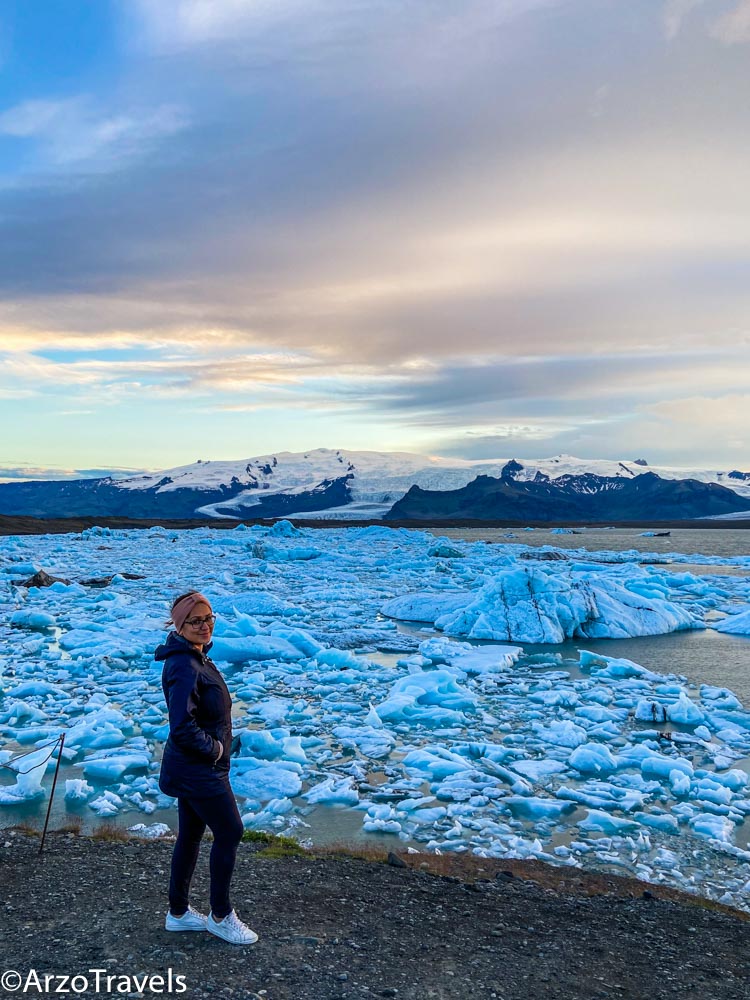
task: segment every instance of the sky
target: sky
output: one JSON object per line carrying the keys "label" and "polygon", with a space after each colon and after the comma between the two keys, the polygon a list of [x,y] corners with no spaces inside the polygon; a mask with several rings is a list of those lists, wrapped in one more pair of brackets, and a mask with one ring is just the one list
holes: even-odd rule
{"label": "sky", "polygon": [[83,0],[4,0],[0,8],[0,426],[0,478],[102,474],[321,447],[408,451],[466,458],[540,458],[562,453],[683,466],[750,469],[750,0]]}

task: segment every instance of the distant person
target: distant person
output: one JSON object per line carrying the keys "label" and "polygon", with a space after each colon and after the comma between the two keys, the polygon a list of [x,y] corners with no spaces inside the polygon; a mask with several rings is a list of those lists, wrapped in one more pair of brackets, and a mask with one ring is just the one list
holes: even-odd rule
{"label": "distant person", "polygon": [[[169,736],[164,749],[159,785],[164,794],[178,798],[178,834],[172,858],[169,891],[169,909],[164,923],[167,931],[207,931],[234,945],[249,945],[257,941],[257,935],[240,920],[230,904],[229,888],[243,826],[228,776],[232,739],[230,693],[220,673],[208,656],[215,619],[209,600],[195,590],[178,597],[172,604],[169,624],[175,627],[155,653],[155,659],[163,662],[162,685],[169,715]],[[210,828],[214,839],[210,854],[210,915],[206,916],[189,906],[189,890],[206,826]]]}

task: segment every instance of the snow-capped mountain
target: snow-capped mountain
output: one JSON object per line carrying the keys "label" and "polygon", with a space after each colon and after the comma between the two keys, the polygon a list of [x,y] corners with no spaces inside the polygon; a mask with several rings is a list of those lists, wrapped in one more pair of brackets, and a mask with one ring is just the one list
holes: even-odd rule
{"label": "snow-capped mountain", "polygon": [[[510,472],[516,481],[531,481],[542,476],[554,479],[592,474],[602,478],[631,478],[651,471],[661,478],[677,480],[688,479],[725,486],[750,499],[750,473],[733,470],[704,470],[650,466],[642,459],[631,461],[587,460],[564,455],[542,460],[495,459],[476,461],[427,456],[411,453],[332,450],[323,448],[303,453],[280,452],[257,457],[241,462],[220,462],[202,461],[163,472],[127,478],[115,483],[119,489],[155,490],[161,494],[186,489],[208,492],[239,486],[243,488],[232,497],[231,505],[223,501],[201,505],[198,513],[209,516],[237,516],[230,508],[264,506],[270,497],[281,493],[303,499],[327,485],[344,478],[350,498],[340,512],[347,518],[358,517],[366,507],[372,517],[381,516],[414,485],[426,490],[452,490],[468,485],[478,474],[499,477]],[[303,506],[292,512],[297,516],[307,513],[328,518],[333,509],[319,510],[316,505],[307,512]]]}
{"label": "snow-capped mountain", "polygon": [[550,482],[568,496],[608,490],[605,480],[631,480],[649,471],[666,480],[690,480],[727,487],[750,504],[750,473],[730,469],[720,470],[653,467],[641,460],[586,460],[564,455],[542,460],[505,459],[474,461],[400,453],[317,449],[302,453],[278,452],[240,461],[203,461],[163,471],[116,480],[111,478],[48,482],[19,482],[0,484],[0,514],[48,517],[83,516],[124,516],[146,518],[246,518],[289,516],[350,519],[382,518],[414,485],[425,491],[448,491],[461,489],[481,475],[518,483]]}

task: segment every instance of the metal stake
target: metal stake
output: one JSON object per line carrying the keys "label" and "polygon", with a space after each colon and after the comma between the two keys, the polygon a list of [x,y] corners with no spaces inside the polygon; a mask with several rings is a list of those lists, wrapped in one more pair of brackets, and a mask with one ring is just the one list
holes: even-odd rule
{"label": "metal stake", "polygon": [[47,811],[40,844],[39,855],[43,852],[47,830],[51,812],[62,754],[65,738],[64,731],[59,738],[58,754]]}

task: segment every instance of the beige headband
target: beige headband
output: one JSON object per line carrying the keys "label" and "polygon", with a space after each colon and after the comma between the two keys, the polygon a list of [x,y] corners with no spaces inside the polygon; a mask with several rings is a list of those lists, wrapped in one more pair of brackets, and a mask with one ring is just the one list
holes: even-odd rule
{"label": "beige headband", "polygon": [[196,592],[188,595],[180,599],[172,610],[171,615],[171,619],[175,626],[176,632],[181,632],[186,620],[195,606],[201,603],[205,604],[211,609],[210,601],[200,593]]}

